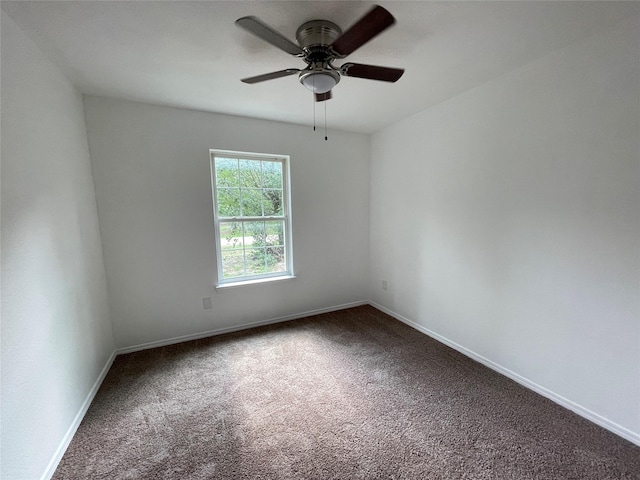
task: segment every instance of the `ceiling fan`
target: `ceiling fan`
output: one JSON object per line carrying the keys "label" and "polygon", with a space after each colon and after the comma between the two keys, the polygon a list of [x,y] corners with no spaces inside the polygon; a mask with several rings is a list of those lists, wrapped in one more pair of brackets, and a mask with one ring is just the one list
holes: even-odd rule
{"label": "ceiling fan", "polygon": [[376,6],[343,33],[335,23],[325,20],[314,20],[304,23],[296,30],[297,45],[253,16],[242,17],[234,22],[240,27],[285,52],[300,58],[308,65],[303,69],[291,68],[242,79],[244,83],[251,84],[296,74],[303,85],[314,93],[316,101],[320,102],[331,99],[331,90],[340,80],[341,76],[355,77],[390,82],[396,82],[404,73],[403,69],[353,63],[346,63],[338,67],[332,65],[335,60],[344,58],[396,22],[394,18],[384,7]]}

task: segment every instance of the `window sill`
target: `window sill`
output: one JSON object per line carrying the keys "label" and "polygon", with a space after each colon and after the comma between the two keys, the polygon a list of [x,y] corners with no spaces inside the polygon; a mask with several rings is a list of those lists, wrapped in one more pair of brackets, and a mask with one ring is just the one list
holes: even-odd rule
{"label": "window sill", "polygon": [[288,281],[296,278],[296,275],[285,275],[287,276],[282,276],[262,278],[258,279],[234,282],[223,283],[215,286],[215,290],[220,293],[222,292],[226,292],[239,287],[244,287],[280,283],[278,282]]}

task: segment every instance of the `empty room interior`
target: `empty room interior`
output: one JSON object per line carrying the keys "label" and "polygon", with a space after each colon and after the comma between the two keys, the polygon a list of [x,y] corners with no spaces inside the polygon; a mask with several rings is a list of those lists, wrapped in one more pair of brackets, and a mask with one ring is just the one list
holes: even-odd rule
{"label": "empty room interior", "polygon": [[640,478],[640,2],[344,1],[1,1],[1,477],[8,480],[112,478]]}

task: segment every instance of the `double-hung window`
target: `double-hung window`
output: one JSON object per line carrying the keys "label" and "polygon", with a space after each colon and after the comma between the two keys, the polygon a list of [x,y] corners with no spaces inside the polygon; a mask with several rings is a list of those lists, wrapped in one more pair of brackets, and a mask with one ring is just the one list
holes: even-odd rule
{"label": "double-hung window", "polygon": [[211,162],[217,259],[218,287],[293,276],[289,175],[289,156],[214,150],[210,150]]}

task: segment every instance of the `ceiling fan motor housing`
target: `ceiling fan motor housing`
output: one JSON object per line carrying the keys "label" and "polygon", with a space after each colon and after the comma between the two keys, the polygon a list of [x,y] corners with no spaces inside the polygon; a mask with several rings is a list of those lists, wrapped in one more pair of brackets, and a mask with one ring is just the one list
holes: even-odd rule
{"label": "ceiling fan motor housing", "polygon": [[342,31],[335,23],[325,20],[315,20],[304,23],[300,26],[296,33],[296,38],[301,48],[306,51],[311,47],[321,46],[328,47],[337,39],[342,35]]}
{"label": "ceiling fan motor housing", "polygon": [[305,53],[304,61],[308,63],[308,67],[299,73],[299,81],[307,88],[317,94],[322,94],[331,90],[340,80],[340,75],[335,69],[331,68],[330,63],[335,57],[330,47],[332,43],[342,35],[342,31],[335,23],[325,20],[314,20],[302,24],[295,33],[298,43]]}

